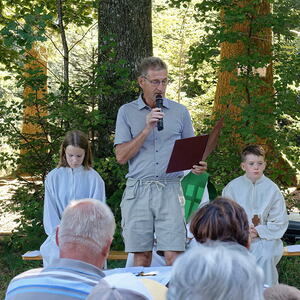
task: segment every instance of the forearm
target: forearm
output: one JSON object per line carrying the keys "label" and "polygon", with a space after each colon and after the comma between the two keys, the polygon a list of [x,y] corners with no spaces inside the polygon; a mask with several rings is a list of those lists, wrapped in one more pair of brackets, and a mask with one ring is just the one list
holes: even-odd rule
{"label": "forearm", "polygon": [[117,158],[118,163],[122,164],[126,164],[129,160],[137,154],[144,143],[146,139],[150,132],[151,132],[152,128],[146,127],[134,138],[131,141],[116,145],[115,150],[116,160]]}

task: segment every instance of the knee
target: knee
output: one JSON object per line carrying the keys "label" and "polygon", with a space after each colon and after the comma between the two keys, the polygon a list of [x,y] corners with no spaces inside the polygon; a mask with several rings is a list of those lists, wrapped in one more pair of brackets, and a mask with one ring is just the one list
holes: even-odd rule
{"label": "knee", "polygon": [[169,251],[165,251],[164,254],[167,267],[168,266],[174,265],[173,264],[175,260],[182,252]]}
{"label": "knee", "polygon": [[137,266],[142,266],[147,267],[151,265],[152,253],[148,251],[146,252],[140,252],[134,253],[134,265]]}

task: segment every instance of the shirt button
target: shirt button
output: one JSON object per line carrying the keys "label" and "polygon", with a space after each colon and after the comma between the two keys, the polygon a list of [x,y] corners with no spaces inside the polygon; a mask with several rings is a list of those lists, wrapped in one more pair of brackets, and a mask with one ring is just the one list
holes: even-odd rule
{"label": "shirt button", "polygon": [[160,164],[158,163],[157,161],[156,165]]}
{"label": "shirt button", "polygon": [[158,150],[155,151],[158,152]]}

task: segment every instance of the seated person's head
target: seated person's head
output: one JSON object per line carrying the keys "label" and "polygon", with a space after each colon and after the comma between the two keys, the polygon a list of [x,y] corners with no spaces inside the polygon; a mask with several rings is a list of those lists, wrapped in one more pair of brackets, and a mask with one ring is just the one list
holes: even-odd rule
{"label": "seated person's head", "polygon": [[138,277],[130,273],[114,273],[106,276],[98,282],[98,283],[93,289],[90,294],[87,298],[87,300],[148,300],[146,299],[164,300],[166,299],[167,291],[167,287],[158,282],[154,280],[139,276]]}
{"label": "seated person's head", "polygon": [[213,201],[204,205],[196,212],[191,221],[190,228],[191,232],[199,243],[204,243],[210,240],[217,240],[227,242],[235,242],[248,248],[250,244],[249,227],[247,216],[243,208],[237,203],[229,199],[222,197],[218,197]]}
{"label": "seated person's head", "polygon": [[108,206],[98,200],[92,199],[84,199],[80,200],[72,201],[66,208],[62,216],[61,222],[57,232],[57,241],[60,251],[60,257],[67,258],[80,259],[89,263],[102,267],[102,264],[109,252],[110,245],[112,241],[115,229],[115,222],[113,214]]}
{"label": "seated person's head", "polygon": [[264,171],[266,166],[265,157],[265,152],[263,148],[261,146],[257,145],[249,145],[242,150],[241,157],[242,162],[241,163],[241,167],[243,171],[245,171],[246,176],[254,183],[259,179],[262,177]]}
{"label": "seated person's head", "polygon": [[299,300],[300,298],[300,290],[292,286],[287,285],[283,284],[278,284],[268,288],[264,291],[264,296],[265,300]]}
{"label": "seated person's head", "polygon": [[169,300],[180,300],[184,299],[193,300],[223,300],[227,299],[234,300],[263,300],[263,274],[261,269],[257,267],[255,259],[246,248],[235,243],[213,242],[212,241],[207,243],[198,245],[187,251],[176,260],[173,267],[169,284],[168,297]]}
{"label": "seated person's head", "polygon": [[94,287],[90,294],[87,298],[87,300],[145,300],[149,299],[149,298],[135,291],[130,289],[130,287],[128,287],[128,289],[112,287],[103,279],[101,279],[98,284]]}

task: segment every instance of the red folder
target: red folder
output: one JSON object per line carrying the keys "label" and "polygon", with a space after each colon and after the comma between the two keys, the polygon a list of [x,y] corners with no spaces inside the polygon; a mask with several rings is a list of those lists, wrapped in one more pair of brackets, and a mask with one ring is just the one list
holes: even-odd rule
{"label": "red folder", "polygon": [[166,172],[167,173],[175,172],[179,171],[188,170],[192,168],[192,166],[196,164],[200,161],[204,161],[213,150],[215,149],[220,131],[223,125],[223,118],[218,121],[213,129],[209,135],[204,135],[188,138],[177,140],[175,142],[173,149]]}

